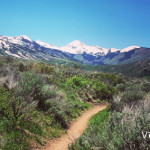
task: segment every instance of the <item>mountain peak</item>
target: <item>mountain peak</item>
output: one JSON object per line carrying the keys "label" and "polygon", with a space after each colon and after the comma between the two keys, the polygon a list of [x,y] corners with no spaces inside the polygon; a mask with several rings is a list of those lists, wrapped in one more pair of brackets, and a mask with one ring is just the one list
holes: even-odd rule
{"label": "mountain peak", "polygon": [[84,43],[82,43],[82,42],[78,40],[75,40],[73,41],[67,45],[77,46],[84,45]]}
{"label": "mountain peak", "polygon": [[109,50],[96,46],[90,46],[86,45],[80,41],[78,40],[76,40],[63,47],[61,47],[61,50],[64,52],[68,52],[74,54],[81,54],[85,53],[89,54],[94,55],[98,53],[100,54],[98,55],[103,55],[107,53],[108,51]]}
{"label": "mountain peak", "polygon": [[20,35],[20,36],[16,38],[21,39],[22,39],[22,38],[31,42],[33,41],[27,36],[25,35]]}

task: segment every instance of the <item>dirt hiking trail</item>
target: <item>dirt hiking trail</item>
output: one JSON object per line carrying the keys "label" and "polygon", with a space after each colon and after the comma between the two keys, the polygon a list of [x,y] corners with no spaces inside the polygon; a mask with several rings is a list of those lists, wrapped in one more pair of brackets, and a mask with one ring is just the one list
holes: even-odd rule
{"label": "dirt hiking trail", "polygon": [[90,109],[82,114],[79,118],[77,118],[75,122],[71,123],[68,130],[67,129],[67,133],[66,133],[60,137],[49,141],[45,146],[41,148],[33,149],[31,150],[68,150],[68,145],[74,143],[76,140],[83,132],[87,127],[88,120],[94,115],[106,108],[107,106],[106,104],[102,104],[104,105],[94,106]]}

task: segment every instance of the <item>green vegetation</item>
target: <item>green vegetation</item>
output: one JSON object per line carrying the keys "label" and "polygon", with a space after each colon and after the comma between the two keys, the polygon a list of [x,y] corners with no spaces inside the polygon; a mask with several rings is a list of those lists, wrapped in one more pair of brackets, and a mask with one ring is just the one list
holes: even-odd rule
{"label": "green vegetation", "polygon": [[146,58],[148,59],[143,59],[145,60],[138,61],[131,63],[128,62],[127,64],[113,65],[95,65],[97,66],[92,65],[88,65],[75,62],[68,61],[64,61],[56,60],[58,61],[51,60],[53,61],[48,61],[47,63],[53,64],[57,64],[56,63],[60,65],[69,66],[73,67],[76,66],[85,70],[92,71],[97,71],[108,73],[108,72],[110,73],[114,73],[116,74],[121,73],[126,76],[130,77],[145,78],[149,80],[150,80],[150,58]]}
{"label": "green vegetation", "polygon": [[[100,112],[90,119],[88,127],[81,137],[73,144],[69,146],[69,150],[95,150],[99,149],[114,150],[127,150],[134,149],[139,150],[150,149],[150,140],[148,137],[144,139],[142,135],[142,131],[145,132],[150,130],[150,119],[149,115],[150,109],[150,82],[146,80],[149,76],[143,79],[141,78],[133,78],[125,77],[121,74],[105,73],[92,70],[100,70],[112,72],[114,66],[95,66],[91,67],[86,65],[80,65],[79,63],[61,62],[57,65],[54,61],[52,65],[43,62],[23,61],[9,57],[0,57],[0,149],[7,150],[28,150],[34,145],[44,145],[46,140],[61,136],[66,130],[70,122],[81,114],[86,109],[90,108],[89,102],[93,104],[98,104],[106,101],[110,103],[110,106],[106,109]],[[128,66],[124,67],[119,65],[117,73],[122,67],[125,71],[133,67]],[[141,77],[149,74],[145,73]],[[142,74],[138,74],[139,77]]]}
{"label": "green vegetation", "polygon": [[99,103],[103,101],[111,101],[113,95],[117,93],[116,85],[124,83],[123,75],[117,75],[98,72],[92,72],[86,71],[81,69],[81,67],[75,64],[71,67],[63,65],[51,65],[41,62],[23,61],[9,57],[0,57],[0,149],[9,150],[27,150],[35,144],[43,145],[47,139],[51,139],[55,137],[59,137],[68,127],[70,121],[79,116],[84,110],[89,108],[90,106],[87,102],[95,103]]}
{"label": "green vegetation", "polygon": [[110,111],[108,113],[108,108],[105,110],[95,115],[89,122],[88,128],[82,136],[78,139],[76,143],[72,144],[69,148],[71,150],[95,150],[99,149],[114,150],[128,150],[133,149],[137,150],[150,149],[150,140],[148,136],[144,139],[142,133],[144,133],[150,129],[150,120],[149,116],[150,108],[150,97],[149,82],[145,80],[139,79],[133,79],[135,80],[130,80],[116,86],[118,90],[117,94],[113,96],[113,100],[109,102],[111,103],[110,107]]}

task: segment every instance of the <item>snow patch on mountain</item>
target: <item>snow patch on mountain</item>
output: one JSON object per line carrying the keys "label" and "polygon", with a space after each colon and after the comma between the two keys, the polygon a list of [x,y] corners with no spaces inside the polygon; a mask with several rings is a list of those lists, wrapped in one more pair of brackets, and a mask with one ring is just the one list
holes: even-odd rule
{"label": "snow patch on mountain", "polygon": [[0,48],[3,49],[1,48],[9,49],[9,44],[8,44],[5,42],[1,40],[0,41]]}
{"label": "snow patch on mountain", "polygon": [[4,51],[9,55],[11,55],[18,58],[22,58],[16,54],[14,54],[9,51]]}
{"label": "snow patch on mountain", "polygon": [[127,52],[137,48],[142,48],[138,46],[130,46],[126,48],[120,50],[121,53]]}
{"label": "snow patch on mountain", "polygon": [[59,48],[50,44],[48,44],[44,42],[38,40],[35,42],[42,46],[47,48],[54,49],[59,49]]}

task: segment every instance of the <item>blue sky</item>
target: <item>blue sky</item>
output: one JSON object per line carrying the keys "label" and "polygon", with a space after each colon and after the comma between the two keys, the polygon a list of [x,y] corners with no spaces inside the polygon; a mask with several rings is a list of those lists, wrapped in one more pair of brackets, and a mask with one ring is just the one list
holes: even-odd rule
{"label": "blue sky", "polygon": [[58,46],[63,46],[74,40],[79,40],[83,42],[88,45],[97,45],[101,47],[108,48],[112,47],[117,48],[122,48],[133,45],[141,46],[146,47],[150,47],[150,0],[0,0],[0,34],[8,36],[14,36],[25,35],[29,36],[32,40],[40,40]]}

